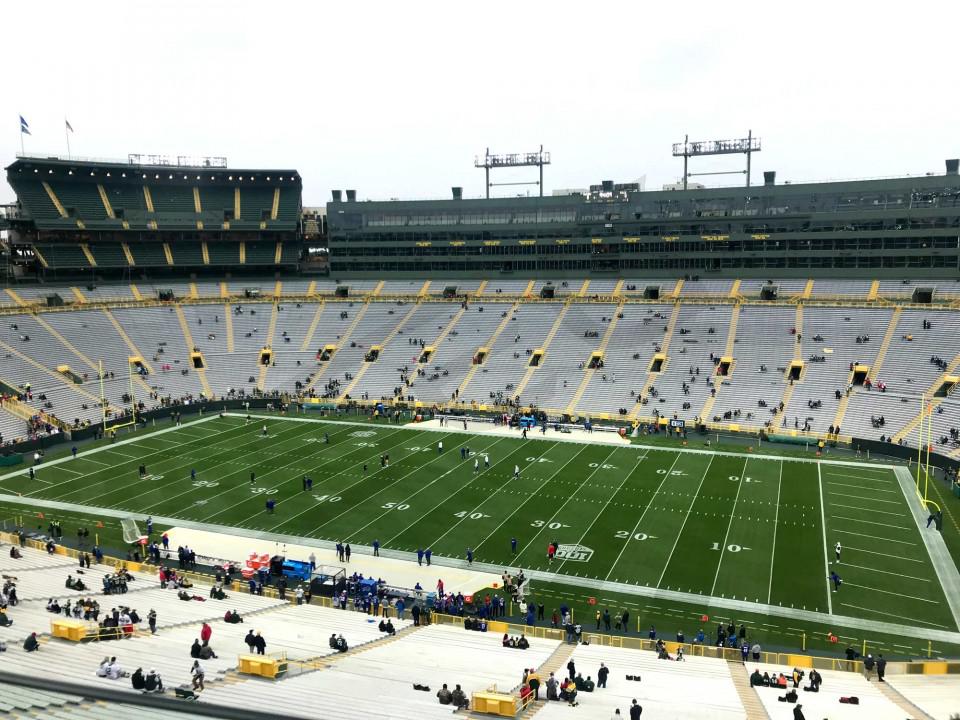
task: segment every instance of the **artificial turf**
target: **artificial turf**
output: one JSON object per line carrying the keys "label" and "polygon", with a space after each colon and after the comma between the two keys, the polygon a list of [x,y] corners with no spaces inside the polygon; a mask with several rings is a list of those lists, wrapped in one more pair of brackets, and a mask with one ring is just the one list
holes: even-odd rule
{"label": "artificial turf", "polygon": [[[363,545],[378,539],[382,546],[408,552],[429,547],[435,555],[462,558],[470,547],[476,560],[557,573],[559,588],[584,577],[680,591],[703,597],[730,598],[934,629],[958,630],[894,472],[874,465],[845,465],[744,455],[679,451],[671,448],[599,445],[448,431],[427,431],[386,424],[352,424],[226,416],[138,437],[38,469],[35,481],[18,474],[0,481],[0,490],[78,504]],[[551,540],[570,547],[551,563],[545,555]],[[832,592],[826,576],[835,568],[844,580],[839,592]],[[831,564],[836,541],[844,545],[841,564]],[[275,514],[265,512],[266,497],[278,499]],[[313,478],[313,492],[302,491],[304,475]],[[140,480],[137,467],[145,463],[149,477]],[[380,456],[389,453],[389,466],[381,467]],[[606,589],[589,595],[610,596]]]}

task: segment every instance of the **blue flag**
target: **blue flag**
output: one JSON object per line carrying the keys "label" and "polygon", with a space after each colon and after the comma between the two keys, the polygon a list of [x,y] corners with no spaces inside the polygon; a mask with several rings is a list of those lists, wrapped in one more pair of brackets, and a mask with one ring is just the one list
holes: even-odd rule
{"label": "blue flag", "polygon": [[28,123],[27,122],[22,115],[19,116],[21,133],[26,134],[31,134]]}

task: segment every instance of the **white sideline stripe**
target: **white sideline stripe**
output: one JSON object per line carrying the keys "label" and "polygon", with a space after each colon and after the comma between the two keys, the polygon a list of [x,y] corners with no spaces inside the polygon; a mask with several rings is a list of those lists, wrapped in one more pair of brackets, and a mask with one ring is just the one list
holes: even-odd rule
{"label": "white sideline stripe", "polygon": [[[876,620],[867,620],[855,615],[849,616],[829,615],[825,613],[725,598],[710,598],[697,594],[659,589],[625,583],[605,581],[587,577],[575,577],[528,569],[527,576],[537,581],[560,583],[579,590],[589,588],[604,592],[617,592],[652,600],[692,603],[741,612],[748,612],[829,625],[838,625],[853,629],[960,645],[960,632],[935,624],[918,621],[914,618],[903,618],[919,624],[910,625]],[[163,516],[153,516],[154,522],[158,524],[202,530],[290,545],[295,544],[333,550],[335,542],[315,538],[258,531],[252,529],[217,525]],[[107,508],[99,508],[72,503],[0,493],[0,503],[56,510],[64,510],[113,518],[130,518],[143,522],[148,515]],[[434,564],[447,567],[467,568],[466,560],[434,555]],[[382,556],[415,562],[415,553],[380,548]],[[503,571],[502,565],[474,561],[473,568],[498,575]],[[372,548],[358,546],[353,552],[361,554],[372,554]],[[929,626],[942,628],[932,632]]]}
{"label": "white sideline stripe", "polygon": [[[96,460],[91,457],[86,457],[80,458],[78,454],[78,458],[104,467],[113,467],[113,464],[106,463]],[[80,474],[85,474],[84,472]]]}
{"label": "white sideline stripe", "polygon": [[818,474],[818,486],[820,497],[820,502],[823,554],[825,566],[825,582],[826,584],[828,612],[831,616],[833,614],[830,582],[830,575],[828,555],[826,535],[826,524],[824,510],[822,473],[820,464],[817,466]]}
{"label": "white sideline stripe", "polygon": [[897,618],[903,620],[908,620],[944,629],[949,631],[949,627],[939,624],[917,619],[881,611],[871,608],[867,608],[847,603],[838,603],[845,607],[849,607],[854,609],[882,615],[889,617]]}
{"label": "white sideline stripe", "polygon": [[895,490],[888,490],[876,488],[870,488],[860,485],[846,483],[842,483],[830,480],[826,480],[828,485],[832,485],[853,488],[873,492],[879,492],[897,494],[899,493]]}
{"label": "white sideline stripe", "polygon": [[871,572],[884,573],[882,574],[892,575],[922,582],[930,582],[930,579],[921,578],[904,574],[903,573],[893,572],[847,563],[839,563],[843,567],[851,567],[866,570]]}
{"label": "white sideline stripe", "polygon": [[[633,443],[627,444],[618,441],[604,442],[593,441],[587,444],[603,444],[632,449],[652,451],[664,451],[689,454],[714,455],[730,457],[754,457],[765,460],[804,463],[814,463],[839,468],[848,467],[879,472],[893,470],[898,466],[890,464],[869,464],[855,461],[829,460],[771,455],[754,456],[747,453],[725,451],[703,450],[689,447],[653,446]],[[345,421],[285,416],[251,414],[250,418],[273,419],[281,419],[297,422],[351,424],[369,428],[370,422]],[[529,436],[528,440],[572,443],[579,444],[584,442],[569,438],[557,438],[556,434],[546,437],[537,434]],[[419,423],[410,422],[402,427],[423,432],[438,432],[437,428],[422,428]],[[479,432],[451,427],[449,433],[485,434],[483,430]],[[246,418],[246,414],[227,411],[224,416]],[[444,427],[445,432],[449,429]]]}
{"label": "white sideline stripe", "polygon": [[929,599],[913,596],[898,592],[893,592],[853,583],[843,582],[841,587],[845,585],[847,586],[860,588],[875,592],[896,596],[933,604],[939,605],[939,601],[929,600]]}
{"label": "white sideline stripe", "polygon": [[918,563],[923,563],[923,560],[902,557],[878,552],[850,546],[846,546],[843,550],[850,550],[872,554],[894,559]]}
{"label": "white sideline stripe", "polygon": [[897,540],[856,532],[839,529],[835,529],[834,532],[853,535],[860,537],[865,537],[877,540],[915,546],[918,544],[907,541]]}
{"label": "white sideline stripe", "polygon": [[828,476],[850,479],[861,479],[876,482],[891,484],[888,480],[866,476],[856,475],[846,473],[828,472]]}
{"label": "white sideline stripe", "polygon": [[783,463],[781,461],[778,479],[777,499],[775,505],[775,515],[771,556],[771,560],[769,572],[768,595],[767,603],[769,604],[772,596],[772,580],[774,568],[774,561],[776,549],[776,544],[779,510],[779,503],[781,491]]}
{"label": "white sideline stripe", "polygon": [[[673,556],[686,523],[689,518],[706,476],[712,464],[712,457],[703,473],[699,482],[698,487],[685,514],[683,522],[679,531],[676,535],[673,546],[664,566],[656,586],[660,587]],[[627,544],[634,535],[633,536],[633,534],[627,537]],[[639,526],[639,522],[634,531],[635,535]],[[670,475],[666,474],[664,479]],[[651,497],[651,504],[653,498]]]}
{"label": "white sideline stripe", "polygon": [[875,502],[879,502],[899,505],[898,501],[889,500],[885,500],[877,498],[866,497],[836,492],[829,490],[828,491],[831,495],[835,495],[843,497],[847,497],[855,499],[868,501]]}
{"label": "white sideline stripe", "polygon": [[[898,512],[876,510],[871,508],[867,512],[891,515],[896,517],[903,518],[905,514]],[[857,510],[865,510],[862,506],[853,506],[837,503],[831,503],[831,507],[834,508],[838,507]]]}
{"label": "white sideline stripe", "polygon": [[104,450],[104,452],[111,452],[122,456],[132,460],[139,460],[140,458],[135,455],[131,455],[117,450],[112,447],[109,447]]}
{"label": "white sideline stripe", "polygon": [[877,525],[884,527],[902,530],[911,530],[911,528],[903,526],[895,525],[885,522],[880,522],[858,519],[839,516],[831,515],[831,519]]}

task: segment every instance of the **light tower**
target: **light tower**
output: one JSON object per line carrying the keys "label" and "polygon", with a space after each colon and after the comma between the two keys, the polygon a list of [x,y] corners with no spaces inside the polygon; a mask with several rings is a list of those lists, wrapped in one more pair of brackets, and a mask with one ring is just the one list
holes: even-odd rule
{"label": "light tower", "polygon": [[[539,185],[539,196],[543,197],[543,170],[544,166],[551,163],[550,153],[544,151],[541,144],[539,151],[530,153],[523,153],[492,155],[487,147],[484,157],[475,156],[475,168],[485,168],[485,176],[486,198],[490,199],[490,188],[494,186]],[[490,183],[490,171],[496,168],[539,167],[539,181],[496,183]]]}
{"label": "light tower", "polygon": [[[760,139],[752,137],[752,129],[746,138],[727,140],[699,141],[691,142],[686,135],[684,142],[673,144],[673,156],[684,158],[683,189],[687,190],[687,178],[697,176],[732,174],[746,174],[746,188],[751,186],[751,153],[761,151]],[[688,162],[690,157],[716,155],[735,154],[746,154],[746,170],[693,173],[688,173]]]}

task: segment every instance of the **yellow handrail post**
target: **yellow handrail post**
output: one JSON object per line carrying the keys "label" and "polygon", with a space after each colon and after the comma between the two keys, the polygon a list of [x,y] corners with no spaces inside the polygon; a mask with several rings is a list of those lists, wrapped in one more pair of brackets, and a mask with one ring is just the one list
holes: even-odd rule
{"label": "yellow handrail post", "polygon": [[804,631],[802,634],[802,650],[806,651],[806,634]]}

